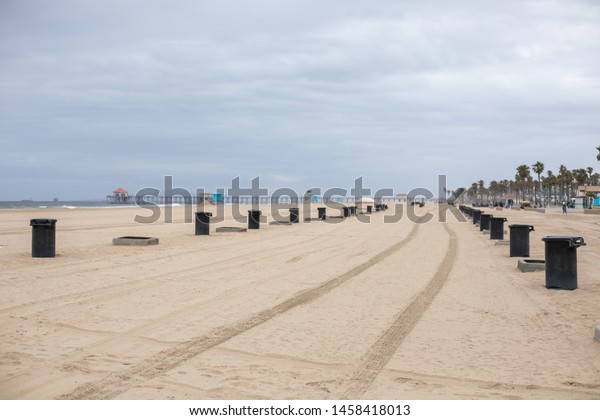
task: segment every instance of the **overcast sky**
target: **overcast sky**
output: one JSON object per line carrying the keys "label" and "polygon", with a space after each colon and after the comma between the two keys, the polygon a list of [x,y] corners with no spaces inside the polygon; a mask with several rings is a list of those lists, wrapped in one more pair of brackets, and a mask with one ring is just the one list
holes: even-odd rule
{"label": "overcast sky", "polygon": [[365,186],[405,192],[416,187],[436,188],[437,174],[447,174],[449,187],[468,186],[474,180],[512,178],[518,165],[542,161],[555,172],[561,163],[570,168],[593,166],[598,171],[595,147],[600,145],[600,2],[595,0],[534,1],[320,0],[134,0],[0,0],[0,200],[102,198],[120,185],[132,192],[143,187],[162,187],[163,175],[174,175],[174,186],[207,189],[230,186],[231,179],[240,175],[242,187],[250,185],[252,177],[261,176],[261,185],[272,189],[286,185],[300,192],[309,187],[351,187],[355,178],[363,176]]}

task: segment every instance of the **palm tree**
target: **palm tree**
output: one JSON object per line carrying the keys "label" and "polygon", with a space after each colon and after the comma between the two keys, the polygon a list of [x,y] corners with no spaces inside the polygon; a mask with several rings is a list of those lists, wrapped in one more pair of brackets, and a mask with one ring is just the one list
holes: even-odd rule
{"label": "palm tree", "polygon": [[465,192],[465,188],[464,187],[460,187],[453,191],[456,200],[459,200],[459,198],[462,202],[462,196],[464,193]]}
{"label": "palm tree", "polygon": [[467,190],[468,195],[471,197],[475,197],[475,201],[477,198],[476,194],[477,196],[478,184],[476,183],[472,183],[471,187]]}
{"label": "palm tree", "polygon": [[573,190],[574,180],[573,172],[568,170],[565,174],[565,183],[567,187],[567,200],[568,202],[571,198]]}
{"label": "palm tree", "polygon": [[497,181],[493,180],[489,182],[489,192],[491,195],[491,201],[495,203],[496,202],[497,202],[498,197],[501,193],[501,186]]}
{"label": "palm tree", "polygon": [[[541,174],[544,170],[544,165],[542,162],[538,161],[532,165],[532,170],[533,168],[534,173],[536,173],[538,177],[538,186],[541,187]],[[538,192],[539,194],[541,199],[542,192],[540,191],[536,191],[535,193],[536,201],[536,205],[539,205]]]}
{"label": "palm tree", "polygon": [[570,175],[570,171],[567,169],[565,165],[560,165],[559,170],[559,172],[557,176],[557,180],[560,187],[560,200],[564,202],[565,196],[565,186],[568,185],[567,181],[568,177],[567,173],[568,174]]}
{"label": "palm tree", "polygon": [[524,191],[526,190],[527,180],[529,176],[530,178],[530,169],[527,165],[523,164],[521,165],[520,165],[516,168],[517,172],[515,176],[515,182],[519,185],[521,192],[521,201],[524,197]]}
{"label": "palm tree", "polygon": [[478,183],[478,188],[480,196],[480,202],[483,202],[483,195],[485,192],[485,184],[483,180],[479,180]]}
{"label": "palm tree", "polygon": [[578,185],[579,186],[585,185],[588,180],[588,173],[586,169],[576,169],[572,171],[573,175],[574,178]]}
{"label": "palm tree", "polygon": [[556,196],[555,187],[557,182],[557,178],[553,173],[551,170],[547,170],[547,175],[545,179],[545,185],[547,188],[547,195],[548,197],[547,202],[551,202],[551,197],[554,196],[556,200]]}

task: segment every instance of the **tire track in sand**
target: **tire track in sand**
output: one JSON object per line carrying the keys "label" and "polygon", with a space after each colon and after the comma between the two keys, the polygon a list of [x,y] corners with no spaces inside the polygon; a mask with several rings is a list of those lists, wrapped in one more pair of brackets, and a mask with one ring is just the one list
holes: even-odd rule
{"label": "tire track in sand", "polygon": [[348,388],[341,398],[346,399],[360,399],[380,372],[385,366],[420,319],[423,314],[429,307],[435,297],[446,281],[457,254],[457,241],[455,233],[444,222],[443,226],[450,238],[448,249],[437,271],[427,285],[397,317],[390,327],[384,332],[373,346],[363,355],[359,366],[350,379]]}
{"label": "tire track in sand", "polygon": [[[70,360],[71,365],[79,362],[72,359],[75,357],[85,357],[87,353],[93,350],[96,352],[101,351],[114,342],[122,341],[136,335],[142,337],[141,334],[151,329],[164,325],[173,320],[183,317],[192,312],[201,310],[203,306],[219,301],[224,301],[234,296],[242,294],[249,288],[256,288],[259,286],[281,278],[281,273],[277,273],[257,281],[239,286],[226,290],[222,293],[200,302],[196,302],[170,312],[163,316],[157,319],[153,319],[121,332],[115,332],[102,330],[84,329],[80,329],[76,326],[57,323],[53,324],[59,327],[77,329],[81,331],[108,334],[110,336],[78,348],[72,351],[53,358],[34,368],[39,369],[51,366],[55,366],[60,363],[65,363]],[[0,379],[0,386],[6,386],[6,383],[11,383],[13,387],[20,377],[31,374],[33,369],[27,368],[5,379]],[[333,254],[318,260],[317,263],[326,261],[331,258],[347,253],[346,249],[341,249]],[[277,257],[280,254],[271,254],[269,258]],[[4,327],[1,323],[0,327]]]}
{"label": "tire track in sand", "polygon": [[[59,295],[6,307],[0,308],[0,314],[9,313],[16,316],[15,311],[43,305],[48,307],[27,316],[37,315],[46,311],[93,302],[108,301],[115,297],[120,297],[125,293],[129,294],[153,287],[159,287],[166,277],[175,277],[197,271],[202,269],[204,274],[222,271],[222,266],[232,263],[240,264],[241,259],[247,258],[251,261],[256,259],[256,251],[254,250],[243,254],[218,260],[213,260],[181,269],[144,276],[140,278],[123,282],[110,284],[81,291]],[[313,237],[296,243],[271,247],[260,252],[278,251],[274,256],[287,254],[290,250],[295,251],[300,244],[315,241]],[[147,262],[161,260],[199,252],[198,248],[175,255],[170,255],[135,261],[127,263],[119,263],[119,267],[124,267]],[[95,272],[113,269],[113,265],[93,270]],[[60,274],[50,277],[68,276],[79,272]],[[322,243],[331,238],[328,236],[321,239],[316,243]],[[138,285],[129,289],[123,290],[123,286]],[[64,302],[67,298],[72,300]],[[97,296],[101,294],[101,299]]]}
{"label": "tire track in sand", "polygon": [[158,353],[139,364],[121,372],[116,372],[102,379],[82,385],[69,393],[61,395],[58,399],[74,400],[81,399],[111,399],[142,383],[168,371],[202,353],[230,339],[296,307],[313,301],[334,289],[343,283],[365,271],[396,252],[410,242],[416,236],[420,223],[415,223],[408,235],[402,240],[382,251],[366,262],[318,286],[305,290],[281,303],[258,313],[236,323],[218,328],[206,335],[197,337]]}

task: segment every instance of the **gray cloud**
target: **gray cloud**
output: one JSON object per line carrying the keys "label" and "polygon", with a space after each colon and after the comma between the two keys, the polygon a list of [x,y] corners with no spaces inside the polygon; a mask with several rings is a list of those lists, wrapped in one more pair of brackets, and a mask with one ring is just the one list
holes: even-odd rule
{"label": "gray cloud", "polygon": [[101,197],[120,184],[132,190],[146,186],[161,186],[162,176],[170,173],[178,186],[216,188],[238,175],[249,184],[251,178],[261,175],[264,184],[274,187],[350,186],[354,177],[365,176],[365,185],[406,191],[417,186],[434,188],[438,173],[448,174],[451,185],[468,185],[475,178],[511,178],[517,165],[542,160],[549,170],[563,163],[570,167],[593,166],[600,125],[600,7],[593,1],[476,2],[408,1],[210,1],[3,1],[0,12],[0,199]]}

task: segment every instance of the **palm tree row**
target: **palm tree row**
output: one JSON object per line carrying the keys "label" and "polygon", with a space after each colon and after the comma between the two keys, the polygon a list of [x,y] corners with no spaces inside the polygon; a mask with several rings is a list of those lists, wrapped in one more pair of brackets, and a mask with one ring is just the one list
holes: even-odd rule
{"label": "palm tree row", "polygon": [[[549,169],[544,176],[543,174],[545,168],[542,162],[537,161],[530,167],[524,163],[516,168],[515,180],[491,180],[486,188],[484,180],[473,183],[466,191],[470,202],[493,203],[508,200],[507,195],[517,203],[526,201],[536,206],[545,206],[549,204],[554,204],[569,200],[577,195],[578,188],[584,186],[600,186],[600,174],[595,172],[592,167],[569,170],[561,164],[556,175]],[[535,180],[532,176],[532,172],[537,175]],[[600,160],[600,152],[597,159]]]}

